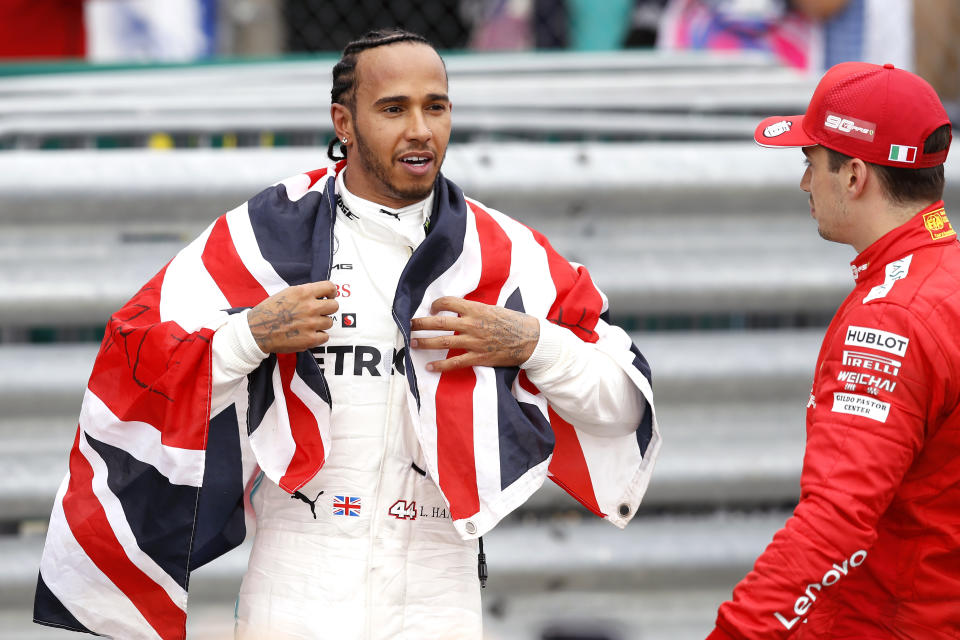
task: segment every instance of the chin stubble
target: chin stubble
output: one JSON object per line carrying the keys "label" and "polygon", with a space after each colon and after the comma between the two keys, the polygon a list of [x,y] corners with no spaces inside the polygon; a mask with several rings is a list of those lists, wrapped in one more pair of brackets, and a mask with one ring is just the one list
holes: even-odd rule
{"label": "chin stubble", "polygon": [[[393,183],[390,179],[388,168],[379,161],[366,143],[363,136],[356,132],[357,149],[363,161],[379,181],[389,189],[393,196],[405,200],[422,200],[429,196],[433,189],[435,179],[431,180],[429,184],[421,188],[404,189]],[[438,169],[442,164],[445,156],[436,159]]]}

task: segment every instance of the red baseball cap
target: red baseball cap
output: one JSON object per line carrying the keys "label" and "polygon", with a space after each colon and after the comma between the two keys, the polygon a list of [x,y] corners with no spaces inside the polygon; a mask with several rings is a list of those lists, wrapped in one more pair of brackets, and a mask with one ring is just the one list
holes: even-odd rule
{"label": "red baseball cap", "polygon": [[754,138],[759,145],[767,147],[798,147],[820,145],[874,164],[908,168],[924,168],[944,164],[949,149],[927,154],[923,152],[925,139],[937,128],[950,122],[942,103],[933,88],[919,76],[889,64],[881,65],[858,62],[844,62],[830,68],[817,85],[805,114],[792,116],[774,116],[763,120],[756,128]]}

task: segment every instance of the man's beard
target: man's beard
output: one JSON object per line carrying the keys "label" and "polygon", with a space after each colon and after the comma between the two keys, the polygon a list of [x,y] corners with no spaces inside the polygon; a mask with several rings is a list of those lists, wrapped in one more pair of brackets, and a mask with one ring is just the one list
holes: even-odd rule
{"label": "man's beard", "polygon": [[[400,188],[390,180],[388,168],[381,163],[365,142],[363,137],[356,131],[357,149],[362,161],[379,181],[386,186],[394,197],[403,200],[420,201],[428,197],[433,190],[433,181],[422,187],[412,187],[408,189]],[[441,167],[443,159],[434,157],[434,162]]]}

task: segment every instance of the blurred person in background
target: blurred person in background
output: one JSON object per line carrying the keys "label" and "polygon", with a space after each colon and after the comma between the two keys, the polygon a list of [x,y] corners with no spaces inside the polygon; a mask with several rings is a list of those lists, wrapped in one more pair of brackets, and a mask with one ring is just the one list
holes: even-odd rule
{"label": "blurred person in background", "polygon": [[819,69],[822,62],[822,42],[819,24],[785,0],[669,0],[662,15],[657,37],[657,47],[664,50],[695,50],[731,52],[744,51],[764,52],[776,57],[782,64],[801,69],[810,70]]}
{"label": "blurred person in background", "polygon": [[900,69],[914,70],[913,40],[913,0],[793,0],[794,5],[807,16],[822,25],[823,51],[822,68],[829,68],[842,62],[854,61],[869,62],[878,64],[891,63]]}
{"label": "blurred person in background", "polygon": [[754,51],[770,53],[785,65],[804,70],[819,71],[844,61],[891,62],[900,68],[913,69],[912,4],[910,0],[669,0],[661,21],[657,46],[667,50]]}
{"label": "blurred person in background", "polygon": [[943,204],[944,164],[952,137],[948,117],[935,91],[920,77],[892,66],[849,62],[832,67],[819,82],[805,115],[768,117],[756,128],[755,139],[762,146],[801,147],[808,164],[799,186],[810,195],[810,212],[823,239],[851,245],[858,254],[851,264],[855,285],[828,327],[818,358],[807,410],[807,436],[799,505],[734,591],[732,600],[721,605],[711,639],[808,638],[935,639],[960,638],[960,423],[960,348],[954,335],[960,321],[960,247]]}
{"label": "blurred person in background", "polygon": [[915,0],[914,5],[913,20],[915,51],[915,72],[928,81],[939,94],[952,121],[960,120],[960,36],[960,4],[954,0]]}
{"label": "blurred person in background", "polygon": [[603,2],[588,0],[464,0],[462,5],[472,27],[470,47],[475,50],[493,51],[539,49],[567,49],[583,51],[617,50],[627,47],[651,47],[655,42],[657,26],[666,0],[611,0]]}
{"label": "blurred person in background", "polygon": [[189,573],[243,540],[245,505],[256,515],[257,531],[235,611],[237,639],[323,638],[480,640],[480,589],[486,578],[485,556],[479,539],[550,477],[591,510],[621,528],[636,514],[661,443],[652,405],[649,365],[624,331],[608,323],[607,303],[584,267],[563,260],[542,235],[468,197],[440,173],[453,124],[445,64],[429,41],[408,31],[373,31],[348,45],[334,68],[330,113],[337,136],[327,152],[335,166],[286,179],[216,221],[111,318],[85,397],[69,471],[54,508],[37,584],[36,622],[125,638],[183,636]]}

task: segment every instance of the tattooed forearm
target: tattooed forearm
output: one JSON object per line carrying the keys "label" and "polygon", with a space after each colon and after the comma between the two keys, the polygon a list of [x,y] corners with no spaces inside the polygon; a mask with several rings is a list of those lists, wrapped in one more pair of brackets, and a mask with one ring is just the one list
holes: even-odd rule
{"label": "tattooed forearm", "polygon": [[312,348],[325,342],[328,338],[326,331],[332,327],[331,314],[336,313],[339,307],[336,299],[336,288],[331,282],[325,281],[292,286],[280,291],[263,301],[248,312],[247,319],[251,333],[260,349],[268,353],[290,353]]}
{"label": "tattooed forearm", "polygon": [[268,353],[276,350],[278,337],[283,336],[288,338],[298,335],[299,331],[291,326],[298,318],[285,300],[276,300],[267,306],[261,305],[250,310],[248,314],[248,321],[253,336],[261,350]]}
{"label": "tattooed forearm", "polygon": [[521,363],[528,359],[536,345],[539,338],[539,324],[535,318],[503,309],[509,314],[500,315],[502,311],[490,322],[485,323],[488,333],[487,352],[494,352],[499,351],[509,355],[512,360]]}

